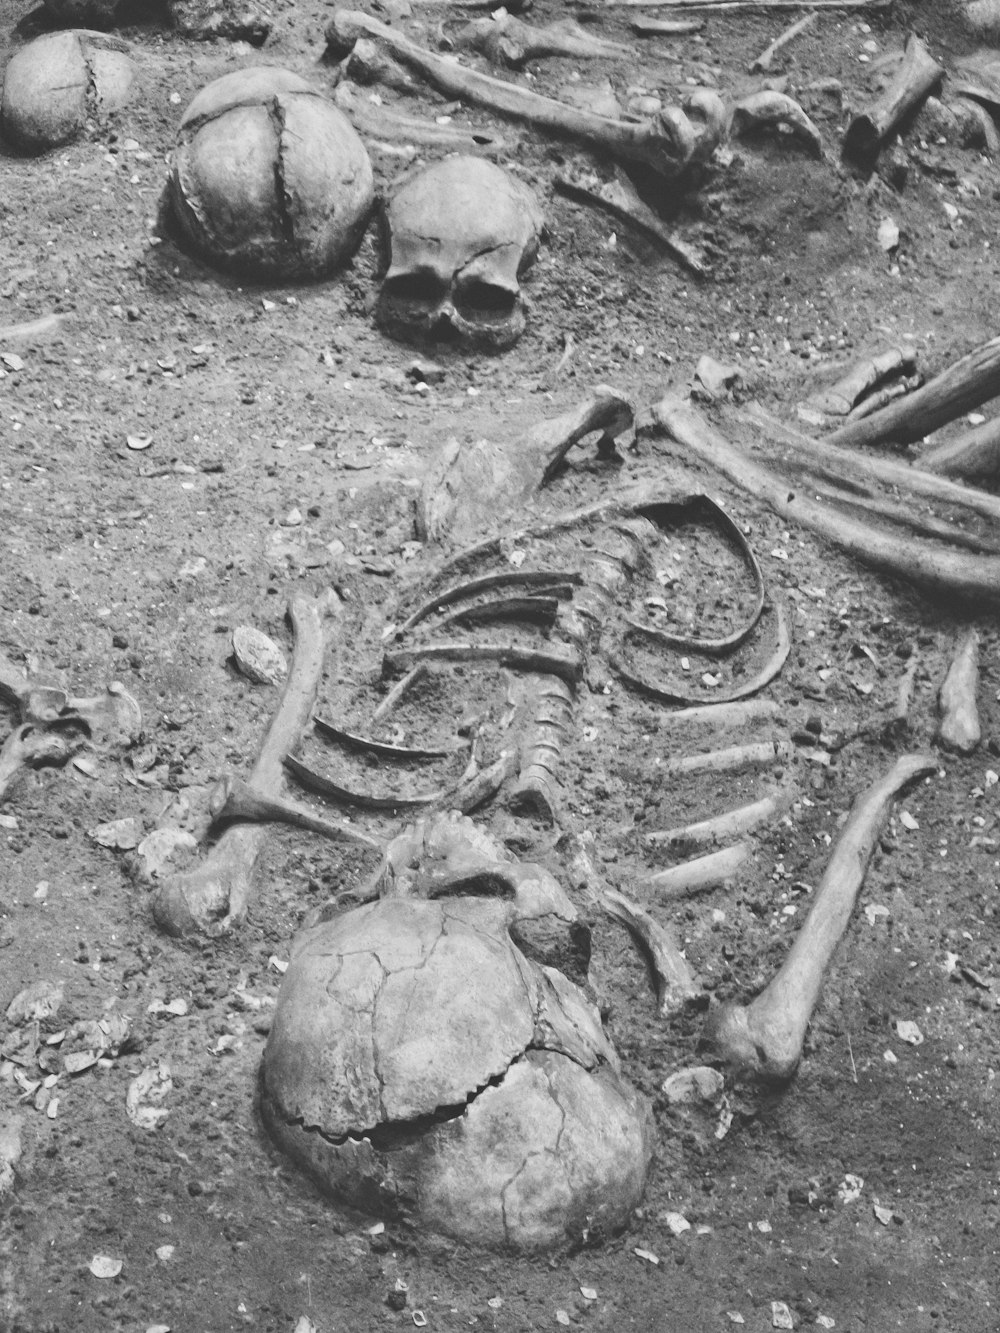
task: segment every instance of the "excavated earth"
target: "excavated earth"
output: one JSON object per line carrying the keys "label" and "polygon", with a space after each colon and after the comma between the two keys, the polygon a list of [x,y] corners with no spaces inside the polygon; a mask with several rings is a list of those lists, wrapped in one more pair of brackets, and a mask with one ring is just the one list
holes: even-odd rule
{"label": "excavated earth", "polygon": [[[4,565],[0,651],[89,695],[118,679],[142,704],[145,734],[130,750],[96,745],[67,767],[22,774],[0,811],[0,1016],[27,985],[61,989],[60,1007],[36,1027],[0,1017],[0,1327],[7,1333],[171,1329],[176,1333],[579,1328],[674,1331],[786,1327],[986,1333],[997,1328],[997,1153],[1000,677],[994,616],[888,582],[757,504],[648,431],[610,455],[585,443],[547,490],[547,507],[587,503],[630,481],[655,481],[666,497],[707,490],[739,518],[793,624],[793,652],[767,693],[780,710],[762,736],[798,738],[782,774],[798,798],[731,886],[679,902],[659,902],[640,875],[670,860],[642,835],[749,801],[771,779],[761,775],[678,781],[662,773],[670,757],[754,737],[687,733],[596,663],[582,692],[562,768],[564,827],[594,833],[602,873],[676,930],[708,996],[749,997],[768,980],[794,936],[853,797],[902,750],[933,745],[937,691],[960,630],[972,622],[982,634],[982,747],[967,760],[942,753],[939,774],[898,802],[825,985],[797,1078],[778,1094],[731,1087],[721,1105],[672,1107],[660,1089],[668,1075],[697,1063],[703,1005],[662,1020],[642,961],[620,925],[595,917],[591,977],[628,1077],[653,1103],[658,1143],[647,1195],[622,1236],[539,1259],[474,1250],[331,1203],[267,1140],[257,1112],[258,1067],[293,933],[374,868],[374,858],[287,828],[270,833],[246,923],[220,939],[179,941],[158,932],[134,854],[102,847],[89,833],[112,820],[196,830],[218,776],[247,773],[278,696],[234,670],[231,631],[252,624],[290,647],[282,614],[291,593],[337,591],[319,712],[346,726],[365,727],[386,687],[379,677],[382,636],[408,591],[442,556],[416,539],[413,507],[421,475],[446,440],[511,442],[606,382],[643,405],[689,383],[703,353],[741,369],[735,392],[795,424],[797,406],[861,355],[901,342],[929,375],[997,332],[997,165],[917,118],[882,172],[863,179],[843,167],[837,148],[850,108],[866,101],[911,27],[949,68],[976,45],[953,4],[899,2],[889,14],[823,14],[776,62],[826,137],[824,161],[774,136],[730,146],[690,189],[659,200],[673,227],[711,257],[712,277],[701,282],[627,228],[554,192],[560,171],[593,166],[585,153],[424,94],[408,110],[503,130],[502,161],[540,193],[547,218],[525,337],[500,358],[435,349],[438,372],[412,372],[415,350],[386,340],[371,324],[378,269],[372,231],[343,275],[313,285],[256,287],[213,271],[180,249],[160,205],[181,110],[207,81],[252,62],[278,63],[331,89],[334,72],[320,61],[329,10],[315,0],[273,0],[273,32],[264,47],[186,42],[153,22],[121,28],[141,64],[141,93],[114,121],[39,159],[0,155],[0,507]],[[636,52],[619,60],[536,60],[522,80],[563,96],[609,80],[614,92],[756,87],[747,65],[795,16],[718,13],[693,37],[640,39],[623,8],[569,10]],[[715,634],[736,623],[747,594],[745,571],[711,527],[686,519],[665,533],[659,592],[663,622]],[[485,761],[503,744],[508,682],[500,669],[465,667],[415,690],[383,733],[411,741],[481,731]],[[565,875],[556,832],[498,806],[481,816],[516,855]],[[912,649],[920,659],[908,737],[823,745],[889,708]],[[45,26],[26,0],[2,0],[3,59]],[[454,11],[415,5],[404,29],[433,47]],[[412,151],[369,143],[380,190],[414,159]],[[379,812],[354,816],[369,833],[387,839],[403,821]],[[12,339],[3,329],[50,316],[36,335]],[[538,0],[533,23],[565,16],[553,0]],[[891,253],[878,240],[885,218],[900,229]],[[695,694],[713,663],[689,660]],[[379,790],[391,775],[370,766],[361,776]],[[747,660],[769,652],[766,623]],[[145,1073],[144,1110],[128,1090]]]}

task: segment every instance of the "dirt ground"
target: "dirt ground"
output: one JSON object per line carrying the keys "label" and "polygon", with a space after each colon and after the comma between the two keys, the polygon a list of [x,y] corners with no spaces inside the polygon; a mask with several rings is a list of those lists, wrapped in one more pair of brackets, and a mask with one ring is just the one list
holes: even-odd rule
{"label": "dirt ground", "polygon": [[[370,319],[378,272],[372,233],[341,276],[298,287],[251,286],[215,272],[177,246],[160,204],[180,110],[208,80],[252,62],[285,65],[329,89],[335,76],[320,60],[328,11],[315,0],[275,0],[267,46],[187,43],[153,22],[121,29],[141,64],[141,94],[114,121],[39,159],[0,152],[0,330],[54,313],[64,317],[40,336],[0,341],[1,651],[22,667],[53,673],[78,696],[120,680],[143,708],[140,743],[86,748],[71,765],[22,773],[0,810],[0,1013],[33,982],[60,986],[62,1005],[37,1028],[0,1018],[0,1121],[21,1140],[0,1210],[0,1327],[5,1333],[134,1330],[360,1333],[390,1327],[533,1329],[766,1330],[786,1304],[796,1327],[982,1333],[998,1328],[998,828],[999,682],[995,620],[889,583],[770,513],[648,431],[611,458],[584,444],[546,491],[548,510],[588,502],[634,480],[654,482],[666,497],[705,489],[737,516],[793,622],[792,655],[767,693],[781,711],[760,735],[797,738],[783,773],[799,798],[729,888],[663,905],[639,877],[671,860],[641,836],[753,799],[767,775],[678,782],[660,771],[670,757],[750,737],[697,735],[593,664],[563,761],[563,827],[594,832],[604,874],[676,929],[708,995],[751,997],[784,957],[853,797],[903,749],[933,746],[937,692],[960,628],[974,622],[982,635],[981,748],[968,760],[941,753],[939,773],[898,802],[823,990],[797,1077],[779,1094],[731,1087],[725,1113],[670,1108],[660,1090],[668,1074],[697,1063],[703,1005],[660,1019],[643,963],[620,925],[593,921],[594,972],[628,1076],[653,1102],[659,1143],[648,1191],[627,1232],[605,1244],[539,1258],[484,1253],[337,1207],[270,1146],[254,1110],[259,1062],[290,941],[305,917],[373,868],[363,856],[290,828],[269,835],[247,920],[222,937],[177,941],[158,931],[132,855],[100,846],[90,832],[108,821],[197,829],[219,776],[248,771],[278,695],[234,669],[231,630],[253,624],[289,649],[288,597],[337,590],[320,712],[363,728],[382,695],[382,637],[444,554],[416,539],[413,505],[423,470],[445,440],[510,442],[607,382],[644,406],[689,381],[702,353],[741,367],[737,393],[796,423],[796,406],[860,355],[903,340],[928,375],[997,331],[996,164],[917,119],[894,154],[896,171],[859,179],[838,160],[848,109],[865,101],[911,26],[948,67],[974,45],[950,4],[898,4],[888,17],[825,13],[777,62],[828,142],[823,161],[780,137],[733,144],[690,190],[659,202],[678,233],[710,254],[713,275],[701,282],[625,228],[553,191],[554,174],[587,155],[508,124],[502,161],[538,190],[548,219],[523,340],[498,358],[434,348],[443,373],[432,385],[413,382],[414,349],[384,339]],[[635,59],[533,62],[533,86],[552,93],[586,82],[678,95],[693,84],[751,89],[748,63],[795,15],[713,14],[697,36],[636,38],[626,9],[572,9],[636,51]],[[685,520],[664,534],[663,623],[721,633],[737,619],[745,577],[711,527]],[[446,737],[478,716],[487,759],[503,742],[504,673],[468,668],[416,693],[394,718],[401,735]],[[920,659],[909,737],[822,746],[890,706],[909,652]],[[517,854],[562,871],[557,831],[510,813],[501,800],[479,815]],[[124,1013],[126,1040],[74,1074],[52,1035]],[[133,1125],[125,1110],[132,1080],[165,1066],[172,1085],[158,1129]],[[43,27],[27,2],[0,0],[3,60]],[[405,30],[432,45],[453,11],[414,7]],[[414,155],[369,144],[378,185],[383,189]],[[362,813],[358,825],[386,839],[403,819]],[[899,224],[899,248],[887,254],[877,238],[884,217]],[[531,21],[561,17],[564,7],[538,0]],[[897,1023],[916,1023],[923,1042],[904,1041]],[[94,1256],[114,1260],[112,1278],[94,1274]]]}

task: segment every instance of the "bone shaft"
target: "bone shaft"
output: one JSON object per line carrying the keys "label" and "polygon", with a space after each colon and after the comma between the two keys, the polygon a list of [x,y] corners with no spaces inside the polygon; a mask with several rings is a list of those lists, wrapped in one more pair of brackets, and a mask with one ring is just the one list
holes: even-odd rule
{"label": "bone shaft", "polygon": [[[872,566],[942,594],[992,605],[1000,604],[1000,559],[933,547],[919,540],[903,538],[828,506],[824,506],[791,489],[784,476],[746,457],[720,436],[691,408],[674,400],[664,400],[654,406],[654,417],[675,439],[782,516],[803,525]],[[858,429],[897,409],[891,408],[856,425]],[[904,408],[924,390],[903,401]],[[998,338],[998,367],[1000,371],[1000,342]]]}
{"label": "bone shaft", "polygon": [[781,967],[766,988],[748,1007],[754,1024],[782,1023],[794,1042],[796,1059],[811,1015],[820,994],[824,974],[851,917],[873,853],[893,801],[900,789],[920,776],[935,771],[938,762],[930,755],[910,754],[899,757],[892,769],[863,793],[856,800],[837,841],[806,918]]}
{"label": "bone shaft", "polygon": [[760,433],[764,430],[771,441],[780,441],[782,446],[810,465],[824,465],[831,475],[835,473],[846,483],[862,490],[869,482],[885,482],[899,487],[903,493],[959,506],[963,509],[994,521],[1000,521],[1000,498],[979,489],[961,485],[891,458],[862,454],[830,444],[830,436],[818,441],[795,430],[755,404],[750,412],[740,412],[739,419],[751,425]]}
{"label": "bone shaft", "polygon": [[[369,37],[380,42],[391,55],[407,64],[443,92],[544,129],[640,160],[662,165],[667,141],[665,132],[653,133],[649,125],[632,123],[599,116],[546,97],[527,89],[453,63],[413,43],[394,30],[365,15],[349,11],[337,10],[327,30],[327,40],[336,51],[348,48],[359,37]],[[679,153],[679,165],[683,165],[687,153]]]}
{"label": "bone shaft", "polygon": [[753,767],[766,767],[781,761],[786,762],[792,757],[793,747],[789,741],[763,741],[684,757],[670,761],[663,768],[664,775],[674,776],[695,774],[701,772],[734,772]]}
{"label": "bone shaft", "polygon": [[768,699],[753,699],[731,703],[688,707],[664,714],[660,725],[672,734],[675,730],[704,728],[714,731],[773,722],[778,716],[780,710],[776,702]]}
{"label": "bone shaft", "polygon": [[817,17],[816,11],[804,16],[792,24],[773,41],[751,64],[751,72],[764,72],[770,69],[773,59],[781,50],[815,22]]}
{"label": "bone shaft", "polygon": [[792,793],[788,791],[781,793],[775,793],[719,815],[684,826],[648,834],[644,840],[651,844],[669,844],[681,848],[701,846],[735,837],[740,837],[769,822],[790,805],[792,800]]}
{"label": "bone shaft", "polygon": [[846,415],[865,394],[869,392],[884,379],[893,374],[912,374],[916,364],[915,354],[907,349],[892,348],[859,362],[849,370],[836,384],[819,396],[824,409]]}
{"label": "bone shaft", "polygon": [[921,468],[930,472],[970,479],[995,479],[1000,472],[1000,417],[994,417],[947,442],[933,447],[921,454],[918,461]]}
{"label": "bone shaft", "polygon": [[251,771],[249,783],[257,792],[277,796],[283,788],[284,778],[283,760],[299,740],[308,722],[316,698],[323,665],[323,636],[319,609],[316,603],[302,596],[295,596],[288,607],[294,636],[291,665],[277,709],[267,729],[256,761]]}
{"label": "bone shaft", "polygon": [[1000,338],[994,338],[970,352],[910,395],[869,417],[844,426],[826,438],[826,443],[851,447],[889,442],[903,444],[916,442],[952,420],[1000,394]]}
{"label": "bone shaft", "polygon": [[741,842],[648,876],[643,882],[655,891],[660,900],[681,898],[708,891],[723,884],[737,873],[749,858],[751,850],[749,842]]}
{"label": "bone shaft", "polygon": [[881,145],[913,110],[926,98],[945,73],[944,69],[933,57],[925,45],[915,34],[911,34],[906,45],[903,61],[895,79],[880,100],[852,119],[846,131],[843,146],[844,154],[864,162],[876,156]]}

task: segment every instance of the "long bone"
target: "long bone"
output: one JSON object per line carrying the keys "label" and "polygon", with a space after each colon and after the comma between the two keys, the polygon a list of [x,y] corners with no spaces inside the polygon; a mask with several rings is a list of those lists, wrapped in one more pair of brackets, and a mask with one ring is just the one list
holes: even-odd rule
{"label": "long bone", "polygon": [[[157,888],[152,901],[153,915],[161,928],[173,935],[225,933],[244,916],[251,898],[254,869],[268,835],[267,823],[233,822],[224,829],[202,863],[191,870],[174,875]],[[283,759],[298,741],[308,721],[316,696],[323,667],[324,639],[319,604],[303,596],[295,596],[287,609],[294,636],[291,665],[278,706],[269,724],[248,781],[241,793],[266,801],[281,802],[284,779]],[[345,829],[344,836],[358,843],[363,836]],[[261,817],[258,809],[252,817]]]}
{"label": "long bone", "polygon": [[327,49],[335,60],[348,56],[359,37],[377,43],[390,57],[408,66],[444,93],[581,143],[599,152],[645,164],[667,179],[676,178],[691,163],[708,158],[718,144],[709,133],[699,134],[699,128],[677,107],[666,108],[645,122],[629,122],[588,112],[506,81],[466,68],[413,42],[400,33],[366,14],[337,8],[326,30]]}
{"label": "long bone", "polygon": [[793,1076],[799,1064],[806,1030],[821,991],[824,975],[849,922],[871,858],[896,794],[911,782],[936,770],[938,761],[931,755],[910,754],[899,757],[888,773],[859,795],[841,832],[802,927],[781,967],[762,992],[749,1005],[727,1002],[714,1008],[706,1022],[702,1038],[733,1071],[753,1074],[769,1082],[785,1082]]}
{"label": "long bone", "polygon": [[597,37],[572,20],[562,20],[539,27],[533,26],[501,10],[498,15],[472,21],[456,34],[454,40],[455,50],[470,49],[480,51],[493,63],[518,68],[533,59],[546,56],[564,56],[577,58],[634,57],[634,51],[628,46]]}

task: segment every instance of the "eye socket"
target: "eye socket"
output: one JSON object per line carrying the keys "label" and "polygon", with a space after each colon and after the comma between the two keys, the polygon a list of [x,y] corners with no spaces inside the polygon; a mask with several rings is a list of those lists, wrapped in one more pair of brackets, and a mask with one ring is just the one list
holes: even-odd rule
{"label": "eye socket", "polygon": [[388,300],[397,306],[402,306],[423,310],[431,309],[439,305],[447,291],[447,286],[439,277],[430,271],[419,270],[411,273],[401,274],[385,280],[382,290],[382,300]]}
{"label": "eye socket", "polygon": [[456,310],[460,317],[469,323],[494,324],[507,320],[514,312],[517,301],[516,294],[507,289],[481,279],[473,278],[458,284],[453,298]]}

